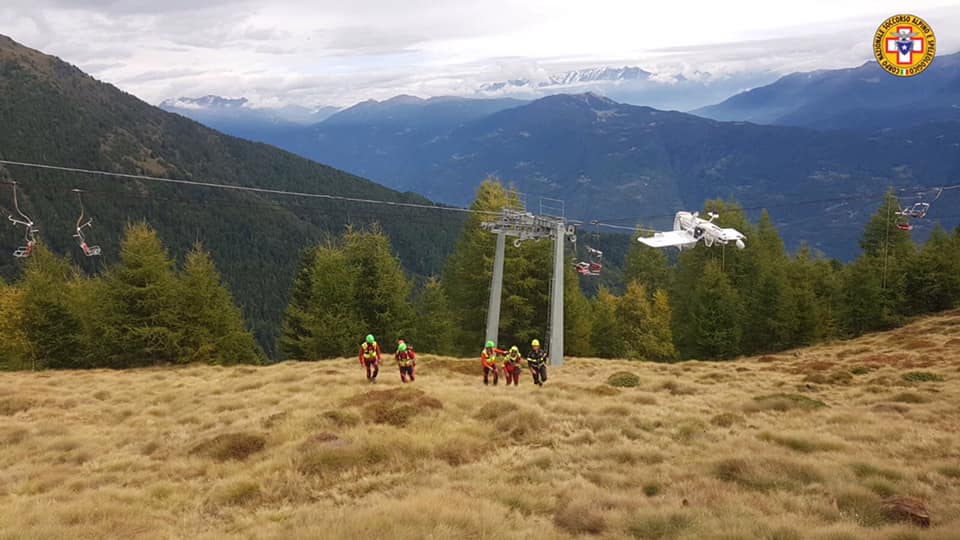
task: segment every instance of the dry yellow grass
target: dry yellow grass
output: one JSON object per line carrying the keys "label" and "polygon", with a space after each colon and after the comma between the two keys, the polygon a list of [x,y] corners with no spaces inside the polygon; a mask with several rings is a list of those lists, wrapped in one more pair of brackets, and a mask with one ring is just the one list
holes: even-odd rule
{"label": "dry yellow grass", "polygon": [[[355,360],[229,368],[198,366],[130,371],[77,371],[0,374],[0,538],[419,538],[562,538],[588,534],[599,538],[944,539],[960,537],[960,311],[923,320],[895,332],[759,358],[725,363],[689,362],[671,365],[580,359],[551,370],[549,383],[537,389],[526,374],[519,387],[483,387],[478,361],[426,357],[419,363],[417,383],[403,387],[394,368],[384,369],[379,384],[368,386]],[[929,530],[889,520],[879,502],[892,494],[925,500],[933,522]]]}

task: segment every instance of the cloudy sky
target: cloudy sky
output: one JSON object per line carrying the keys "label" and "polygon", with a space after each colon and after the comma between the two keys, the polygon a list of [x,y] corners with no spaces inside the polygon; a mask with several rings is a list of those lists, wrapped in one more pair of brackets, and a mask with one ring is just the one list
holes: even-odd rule
{"label": "cloudy sky", "polygon": [[[586,67],[635,65],[664,74],[707,72],[718,78],[765,70],[779,72],[855,66],[871,58],[871,37],[880,21],[905,9],[903,1],[875,0],[729,1],[506,0],[463,1],[457,0],[45,0],[1,0],[0,32],[26,45],[60,57],[154,104],[168,97],[214,94],[231,97],[245,96],[258,105],[348,105],[367,98],[381,99],[401,93],[420,95],[472,94],[480,84]],[[960,2],[912,0],[908,10],[930,22],[937,36],[940,55],[960,50]]]}

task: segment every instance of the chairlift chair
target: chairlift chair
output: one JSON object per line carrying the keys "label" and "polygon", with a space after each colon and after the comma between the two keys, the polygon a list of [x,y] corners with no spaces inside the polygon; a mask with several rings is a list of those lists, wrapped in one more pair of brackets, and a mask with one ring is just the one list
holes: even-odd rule
{"label": "chairlift chair", "polygon": [[20,217],[19,219],[9,214],[8,219],[16,226],[23,226],[25,229],[25,245],[17,248],[13,253],[14,257],[19,258],[26,258],[30,256],[38,240],[37,235],[40,230],[36,228],[32,219],[21,210],[18,203],[17,190],[17,182],[11,182],[13,193],[14,209]]}
{"label": "chairlift chair", "polygon": [[[588,260],[575,262],[575,269],[578,274],[585,276],[597,276],[601,275],[603,266],[602,264],[603,252],[590,246],[586,246],[586,251],[588,256]],[[595,240],[598,244],[600,236],[598,220],[591,222],[596,225]]]}
{"label": "chairlift chair", "polygon": [[97,245],[91,246],[87,244],[83,232],[83,228],[92,227],[93,217],[89,218],[84,223],[84,209],[81,192],[83,191],[74,188],[73,192],[76,193],[81,212],[76,224],[76,233],[72,236],[77,239],[84,255],[88,257],[101,256],[101,247]]}

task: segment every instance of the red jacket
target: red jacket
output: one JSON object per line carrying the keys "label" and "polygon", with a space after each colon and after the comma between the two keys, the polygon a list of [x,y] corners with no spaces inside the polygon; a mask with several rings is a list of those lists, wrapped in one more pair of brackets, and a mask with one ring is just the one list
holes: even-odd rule
{"label": "red jacket", "polygon": [[496,357],[502,356],[507,352],[502,350],[494,348],[492,357],[489,356],[485,347],[481,353],[481,362],[484,367],[497,367]]}
{"label": "red jacket", "polygon": [[377,363],[379,363],[381,359],[381,351],[378,343],[374,342],[372,345],[365,343],[361,344],[359,351],[358,357],[361,365],[365,365],[365,359],[371,359],[375,358]]}
{"label": "red jacket", "polygon": [[399,351],[395,353],[395,359],[401,366],[405,366],[414,364],[416,357],[413,348],[408,345],[406,350],[403,352],[399,352]]}

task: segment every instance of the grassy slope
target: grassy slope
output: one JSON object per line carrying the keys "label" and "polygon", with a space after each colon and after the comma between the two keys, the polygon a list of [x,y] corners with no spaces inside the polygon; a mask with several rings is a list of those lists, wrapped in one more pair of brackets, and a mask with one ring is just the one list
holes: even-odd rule
{"label": "grassy slope", "polygon": [[[960,374],[960,311],[920,321],[898,331],[776,356],[725,363],[658,364],[576,360],[554,370],[545,388],[534,388],[527,374],[518,388],[482,387],[476,361],[424,358],[415,387],[401,388],[395,369],[385,369],[380,385],[367,386],[355,360],[235,368],[195,367],[117,372],[100,371],[0,374],[0,538],[97,538],[107,536],[211,538],[233,535],[262,538],[552,538],[594,533],[607,538],[956,538],[960,532]],[[880,496],[892,493],[915,496],[927,501],[934,526],[927,531],[887,521],[878,510]],[[639,387],[615,389],[604,382],[621,369],[640,375]],[[940,375],[944,381],[908,382],[903,375],[917,371]],[[776,393],[822,400],[826,407],[804,408],[814,402],[787,398],[755,400]]]}

